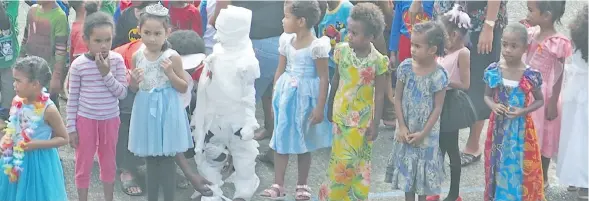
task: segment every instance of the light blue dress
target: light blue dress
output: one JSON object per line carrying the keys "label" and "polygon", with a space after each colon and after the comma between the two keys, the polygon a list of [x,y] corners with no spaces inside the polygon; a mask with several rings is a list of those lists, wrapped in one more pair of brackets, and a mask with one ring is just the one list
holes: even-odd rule
{"label": "light blue dress", "polygon": [[165,74],[160,64],[165,59],[173,55],[179,55],[175,50],[167,49],[156,61],[149,61],[144,55],[143,47],[137,52],[136,61],[136,67],[144,69],[144,80],[139,85],[139,89],[135,96],[130,123],[129,134],[129,142],[128,147],[129,151],[140,157],[151,156],[173,156],[177,153],[184,152],[193,147],[189,126],[188,117],[182,103],[178,92],[172,86],[168,78]]}
{"label": "light blue dress", "polygon": [[309,119],[313,109],[317,106],[320,92],[319,91],[320,79],[317,74],[314,59],[321,58],[329,58],[330,44],[327,37],[317,39],[308,47],[296,50],[291,44],[295,36],[294,34],[282,34],[279,41],[280,42],[279,51],[281,55],[286,56],[287,60],[285,71],[275,83],[272,103],[274,111],[274,134],[270,141],[270,147],[280,154],[301,154],[311,152],[321,148],[330,147],[332,139],[332,128],[327,119],[327,106],[325,106],[324,115],[324,120],[317,125],[311,125]]}
{"label": "light blue dress", "polygon": [[[67,201],[62,165],[60,161],[57,148],[48,148],[46,149],[38,149],[30,151],[26,151],[23,159],[22,170],[18,179],[15,183],[11,183],[5,173],[3,167],[0,173],[0,200],[5,201],[34,201],[38,200],[49,201]],[[25,121],[29,122],[29,127],[35,131],[29,136],[34,140],[49,140],[52,136],[52,128],[44,121],[44,109],[40,116],[35,114],[33,105],[23,105],[23,116],[11,116],[9,120],[14,123],[16,133],[13,139],[15,143],[22,141],[21,133],[21,123]],[[45,109],[49,106],[54,104],[49,98],[45,105]],[[5,165],[6,161],[3,160],[0,164]],[[41,119],[36,122],[35,119]]]}

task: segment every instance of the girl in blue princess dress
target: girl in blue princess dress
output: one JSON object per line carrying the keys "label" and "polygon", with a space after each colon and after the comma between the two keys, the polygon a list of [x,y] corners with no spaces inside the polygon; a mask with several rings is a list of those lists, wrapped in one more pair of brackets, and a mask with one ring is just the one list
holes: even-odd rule
{"label": "girl in blue princess dress", "polygon": [[284,190],[284,178],[289,156],[289,154],[296,154],[298,158],[298,169],[299,173],[295,196],[295,200],[311,200],[311,194],[306,182],[311,162],[311,152],[321,148],[330,147],[331,143],[331,126],[326,117],[326,101],[329,84],[328,69],[329,52],[331,47],[330,39],[326,37],[316,38],[312,32],[312,27],[318,22],[321,13],[317,1],[296,1],[285,1],[283,25],[285,33],[279,38],[279,65],[275,77],[275,83],[272,103],[274,111],[274,134],[270,142],[270,146],[275,152],[274,156],[275,168],[275,183],[260,195],[266,198],[277,199],[285,197]]}
{"label": "girl in blue princess dress", "polygon": [[39,57],[31,56],[19,60],[15,63],[13,71],[15,92],[17,96],[13,100],[8,124],[4,135],[1,140],[2,162],[3,173],[0,174],[0,201],[29,201],[33,200],[56,201],[67,201],[62,167],[59,157],[57,147],[67,144],[68,138],[64,124],[57,108],[51,100],[43,87],[47,85],[51,78],[51,73],[47,62]]}

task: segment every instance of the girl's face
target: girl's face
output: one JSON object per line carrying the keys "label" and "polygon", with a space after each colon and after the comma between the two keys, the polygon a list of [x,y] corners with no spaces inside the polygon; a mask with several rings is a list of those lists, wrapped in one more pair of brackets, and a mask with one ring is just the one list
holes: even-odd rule
{"label": "girl's face", "polygon": [[446,44],[447,44],[446,48],[449,49],[450,49],[459,44],[457,43],[463,42],[462,38],[460,33],[456,31],[446,30]]}
{"label": "girl's face", "polygon": [[302,26],[300,25],[304,23],[304,19],[303,18],[299,18],[292,14],[291,9],[293,8],[290,6],[285,4],[284,9],[284,18],[282,19],[283,27],[285,33],[294,33]]}
{"label": "girl's face", "polygon": [[166,28],[163,23],[163,22],[156,19],[147,19],[140,27],[140,34],[142,41],[146,46],[150,50],[160,50],[165,42],[170,32],[170,28]]}
{"label": "girl's face", "polygon": [[504,32],[502,39],[501,38],[502,44],[501,53],[506,62],[512,62],[521,61],[521,59],[526,50],[527,46],[526,42],[522,41],[522,37],[516,33],[510,32]]}
{"label": "girl's face", "polygon": [[430,58],[434,58],[437,50],[437,46],[430,46],[428,43],[427,36],[425,33],[421,33],[413,32],[411,36],[411,55],[413,59],[419,61]]}
{"label": "girl's face", "polygon": [[113,31],[113,27],[109,25],[104,25],[102,26],[94,27],[91,32],[90,36],[86,37],[85,40],[89,51],[91,55],[101,54],[103,58],[108,57],[109,52],[112,46]]}
{"label": "girl's face", "polygon": [[349,40],[348,42],[350,47],[354,49],[359,48],[364,48],[369,47],[370,43],[373,39],[373,37],[371,36],[367,36],[365,32],[364,26],[361,22],[353,20],[352,18],[348,18],[348,34]]}
{"label": "girl's face", "polygon": [[38,81],[32,81],[27,77],[29,77],[27,73],[19,71],[20,70],[13,69],[13,75],[14,79],[13,86],[17,96],[24,98],[28,98],[34,96],[37,91],[40,91],[41,86],[40,85]]}
{"label": "girl's face", "polygon": [[526,19],[530,26],[535,26],[543,23],[550,19],[550,15],[546,13],[543,14],[538,7],[536,1],[528,1],[527,3],[528,11],[529,11]]}

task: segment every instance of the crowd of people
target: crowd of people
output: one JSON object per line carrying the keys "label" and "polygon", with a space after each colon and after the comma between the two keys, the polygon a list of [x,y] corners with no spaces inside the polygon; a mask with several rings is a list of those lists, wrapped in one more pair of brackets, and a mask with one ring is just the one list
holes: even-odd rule
{"label": "crowd of people", "polygon": [[[372,147],[378,136],[381,123],[395,129],[385,180],[393,189],[405,192],[405,200],[440,201],[442,182],[446,179],[445,154],[449,157],[450,189],[443,201],[460,201],[460,168],[484,159],[485,191],[482,199],[486,201],[544,201],[550,163],[555,162],[558,180],[581,199],[587,200],[589,183],[587,141],[588,101],[588,6],[583,6],[570,25],[570,38],[554,29],[564,14],[566,1],[527,1],[528,16],[518,23],[507,23],[506,1],[350,1],[346,0],[228,1],[204,0],[198,1],[56,0],[52,1],[25,1],[32,6],[27,12],[23,40],[18,42],[19,1],[0,1],[0,106],[0,117],[5,121],[0,144],[3,172],[0,176],[0,200],[13,201],[48,200],[67,201],[63,170],[57,148],[69,144],[75,151],[75,184],[79,200],[87,201],[93,161],[97,154],[105,201],[113,201],[115,179],[121,180],[123,192],[131,196],[147,195],[149,201],[158,201],[160,188],[166,201],[175,200],[175,188],[194,188],[196,196],[205,201],[228,200],[251,201],[261,184],[255,170],[256,160],[274,164],[274,181],[258,195],[264,199],[281,200],[286,199],[285,178],[289,155],[298,156],[298,174],[294,197],[297,201],[318,198],[323,201],[369,200]],[[313,152],[323,148],[332,149],[324,181],[313,196],[308,180]],[[459,129],[470,128],[470,135],[464,150],[460,151],[458,143]],[[234,183],[236,191],[231,200],[220,189],[226,183]],[[264,122],[258,122],[254,114],[259,100],[264,114]],[[269,151],[260,154],[258,141],[269,138]],[[487,119],[486,139],[483,148],[478,143]],[[65,102],[65,125],[60,114],[59,101]],[[75,9],[75,20],[69,23],[69,8]],[[196,161],[196,171],[189,166],[188,159]],[[177,180],[176,169],[181,170],[184,176]],[[143,175],[146,179],[143,186],[137,178]],[[146,172],[138,171],[143,164]]]}

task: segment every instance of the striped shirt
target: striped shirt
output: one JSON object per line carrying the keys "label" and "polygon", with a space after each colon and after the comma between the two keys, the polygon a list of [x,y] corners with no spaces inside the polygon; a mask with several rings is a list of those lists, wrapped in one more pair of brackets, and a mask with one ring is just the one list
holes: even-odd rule
{"label": "striped shirt", "polygon": [[120,54],[111,51],[109,55],[110,65],[110,72],[104,77],[101,75],[95,62],[84,55],[82,55],[75,59],[71,65],[69,79],[69,95],[67,103],[67,133],[76,132],[76,121],[77,115],[96,120],[104,120],[119,116],[119,99],[125,98],[127,94],[127,88],[126,69],[123,58]]}

